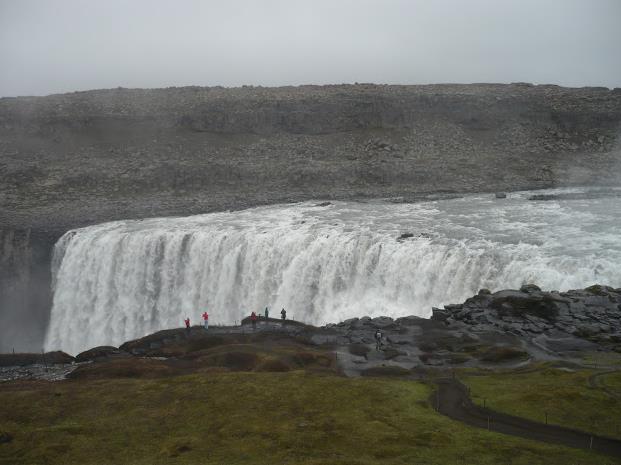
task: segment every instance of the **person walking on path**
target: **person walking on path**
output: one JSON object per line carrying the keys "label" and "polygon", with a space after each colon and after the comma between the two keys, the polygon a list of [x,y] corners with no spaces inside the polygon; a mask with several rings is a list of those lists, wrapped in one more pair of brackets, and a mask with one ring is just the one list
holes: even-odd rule
{"label": "person walking on path", "polygon": [[377,329],[375,333],[376,349],[378,351],[382,350],[381,349],[382,343],[382,332],[379,330],[381,329]]}
{"label": "person walking on path", "polygon": [[191,329],[190,328],[190,321],[189,317],[186,317],[186,319],[184,319],[185,326],[186,328],[186,333],[188,337],[190,334]]}
{"label": "person walking on path", "polygon": [[267,324],[269,317],[269,311],[267,305],[265,308],[264,314],[266,322]]}
{"label": "person walking on path", "polygon": [[286,311],[283,307],[280,313],[281,313],[282,324],[283,322],[283,325],[286,319]]}
{"label": "person walking on path", "polygon": [[202,315],[202,317],[204,321],[204,326],[205,330],[208,330],[209,318],[209,316],[207,312],[205,311]]}
{"label": "person walking on path", "polygon": [[256,328],[257,314],[253,311],[250,316],[252,324],[253,330],[256,330]]}

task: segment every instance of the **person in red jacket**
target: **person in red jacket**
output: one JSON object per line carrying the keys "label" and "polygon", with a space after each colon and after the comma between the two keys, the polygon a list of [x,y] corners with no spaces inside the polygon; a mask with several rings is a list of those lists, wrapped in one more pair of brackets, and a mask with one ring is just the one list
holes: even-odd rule
{"label": "person in red jacket", "polygon": [[204,326],[205,330],[208,330],[208,320],[209,316],[207,312],[205,311],[202,315],[202,317],[204,321]]}
{"label": "person in red jacket", "polygon": [[190,321],[189,317],[186,317],[186,319],[184,319],[185,327],[186,327],[186,331],[187,335],[190,335]]}
{"label": "person in red jacket", "polygon": [[252,321],[253,330],[256,330],[256,326],[257,316],[255,312],[253,311],[251,314],[251,323]]}

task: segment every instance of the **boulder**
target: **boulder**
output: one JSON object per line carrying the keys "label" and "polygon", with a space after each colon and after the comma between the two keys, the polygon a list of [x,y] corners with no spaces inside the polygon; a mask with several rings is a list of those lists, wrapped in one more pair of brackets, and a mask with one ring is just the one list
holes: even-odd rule
{"label": "boulder", "polygon": [[396,324],[404,326],[411,326],[415,325],[423,320],[425,321],[427,320],[417,316],[413,315],[409,316],[398,318],[395,321]]}
{"label": "boulder", "polygon": [[431,318],[432,320],[441,321],[445,321],[451,314],[450,310],[445,309],[441,309],[434,307],[432,309],[432,314]]}
{"label": "boulder", "polygon": [[111,346],[97,346],[99,347],[92,348],[86,351],[82,352],[75,357],[75,361],[78,362],[94,361],[97,360],[107,358],[111,355],[120,353],[118,348]]}
{"label": "boulder", "polygon": [[559,300],[546,293],[529,294],[519,291],[505,290],[493,294],[490,307],[497,311],[498,314],[502,316],[506,315],[521,316],[531,314],[547,320],[552,320],[559,314]]}
{"label": "boulder", "polygon": [[373,318],[371,321],[373,325],[377,328],[387,328],[393,326],[394,326],[394,320],[390,317],[385,316],[381,316],[379,317]]}
{"label": "boulder", "polygon": [[520,291],[526,293],[541,292],[541,288],[540,288],[534,284],[525,284],[521,286]]}
{"label": "boulder", "polygon": [[359,318],[349,318],[351,319],[347,319],[340,323],[339,322],[339,326],[351,326],[355,324],[355,323],[359,321]]}

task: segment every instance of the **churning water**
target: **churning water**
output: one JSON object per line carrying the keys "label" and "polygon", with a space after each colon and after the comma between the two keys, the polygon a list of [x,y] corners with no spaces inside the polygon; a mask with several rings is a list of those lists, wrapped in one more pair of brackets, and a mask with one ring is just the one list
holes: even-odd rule
{"label": "churning water", "polygon": [[[537,202],[526,200],[531,193],[523,192],[499,201],[488,194],[412,204],[337,202],[325,207],[312,202],[179,218],[160,218],[106,223],[69,232],[56,245],[54,260],[54,296],[46,347],[75,353],[92,346],[120,343],[163,328],[181,326],[186,315],[196,322],[206,308],[213,323],[232,323],[269,305],[274,317],[285,306],[289,317],[315,324],[334,322],[353,316],[408,315],[430,316],[432,306],[463,301],[481,289],[515,288],[528,281],[547,289],[565,290],[599,283],[621,287],[621,203],[618,198]],[[411,238],[396,240],[404,233],[414,234]]]}

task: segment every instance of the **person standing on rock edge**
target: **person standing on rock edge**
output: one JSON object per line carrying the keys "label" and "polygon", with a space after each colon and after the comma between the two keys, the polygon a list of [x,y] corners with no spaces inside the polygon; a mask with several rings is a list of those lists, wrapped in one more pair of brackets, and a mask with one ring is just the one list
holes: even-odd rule
{"label": "person standing on rock edge", "polygon": [[375,333],[376,346],[376,350],[379,351],[381,350],[382,342],[382,334],[380,330],[378,328]]}
{"label": "person standing on rock edge", "polygon": [[205,330],[208,330],[208,320],[209,316],[207,312],[205,311],[202,315],[202,317],[204,321],[204,326]]}
{"label": "person standing on rock edge", "polygon": [[265,307],[265,308],[264,314],[265,318],[267,324],[269,317],[269,312],[268,307]]}
{"label": "person standing on rock edge", "polygon": [[281,318],[283,323],[283,325],[286,319],[286,312],[284,308],[283,308],[280,313],[281,313]]}
{"label": "person standing on rock edge", "polygon": [[184,321],[186,329],[186,333],[189,337],[190,333],[190,321],[189,317],[186,317],[186,319],[184,319]]}
{"label": "person standing on rock edge", "polygon": [[250,316],[252,324],[253,330],[256,330],[256,328],[257,314],[253,311]]}

